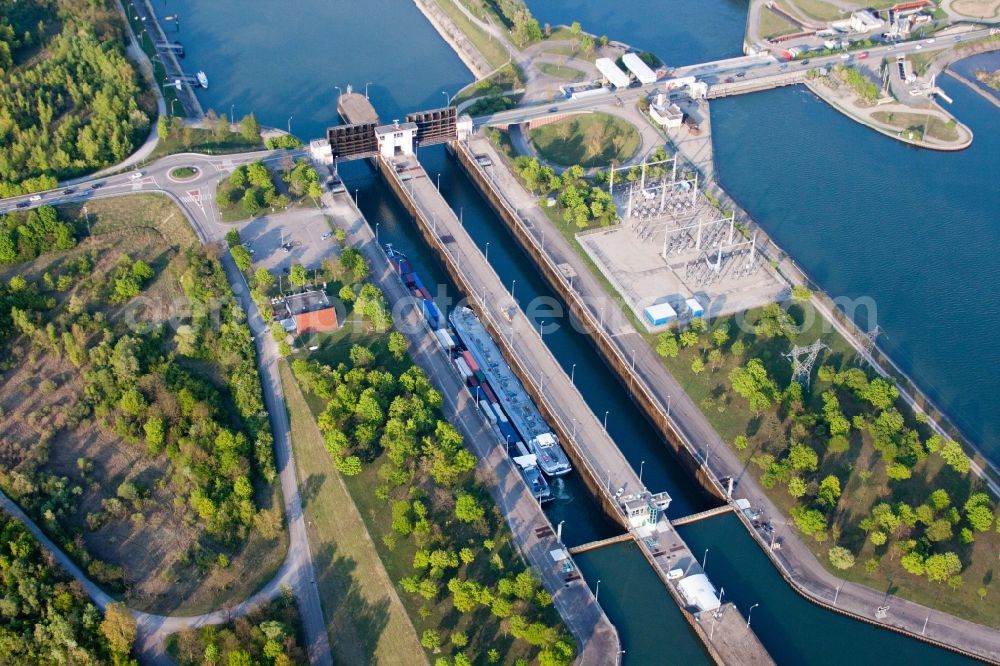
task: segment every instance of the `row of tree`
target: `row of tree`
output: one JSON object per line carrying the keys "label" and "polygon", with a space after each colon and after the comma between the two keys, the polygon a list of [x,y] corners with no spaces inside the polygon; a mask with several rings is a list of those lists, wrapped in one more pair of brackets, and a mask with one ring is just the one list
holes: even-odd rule
{"label": "row of tree", "polygon": [[567,168],[561,175],[557,175],[551,167],[541,164],[537,158],[519,155],[513,162],[514,171],[531,192],[546,195],[555,194],[565,221],[579,228],[586,228],[594,224],[603,226],[613,224],[617,219],[617,213],[610,195],[606,189],[592,185],[584,178],[584,169],[578,165]]}
{"label": "row of tree", "polygon": [[73,224],[60,218],[56,209],[50,206],[44,206],[24,212],[16,211],[0,216],[0,264],[13,264],[31,260],[47,252],[66,250],[75,246],[77,234]]}

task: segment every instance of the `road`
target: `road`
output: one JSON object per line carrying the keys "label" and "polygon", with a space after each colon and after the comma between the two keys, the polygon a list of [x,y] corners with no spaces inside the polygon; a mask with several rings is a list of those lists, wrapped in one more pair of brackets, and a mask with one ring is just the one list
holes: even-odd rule
{"label": "road", "polygon": [[[788,72],[798,69],[804,70],[838,64],[864,62],[858,58],[860,52],[854,51],[846,59],[840,54],[786,62],[767,56],[740,57],[675,68],[670,78],[694,76],[710,85],[741,81],[757,81],[762,83],[779,79]],[[608,93],[602,96],[574,100],[562,98],[525,105],[510,110],[473,118],[475,128],[487,125],[510,125],[570,112],[587,112],[616,106],[616,96],[628,104],[662,89],[663,81],[658,82]],[[991,29],[987,27],[970,30],[960,35],[934,37],[869,48],[867,60],[877,64],[882,58],[914,53],[925,50],[931,52],[946,49],[990,35]]]}
{"label": "road", "polygon": [[[668,415],[675,429],[705,463],[716,480],[731,477],[736,481],[735,497],[746,498],[775,523],[780,550],[771,550],[769,540],[748,525],[751,533],[769,555],[792,586],[817,604],[830,605],[837,596],[836,609],[872,622],[876,608],[887,604],[891,606],[890,614],[879,623],[974,653],[993,661],[1000,661],[1000,632],[855,583],[846,583],[826,570],[813,552],[753,479],[730,446],[719,436],[700,409],[667,370],[653,349],[634,328],[585,263],[537,206],[537,200],[514,179],[489,141],[479,136],[470,141],[470,148],[477,153],[491,156],[494,165],[487,171],[508,201],[531,224],[527,228],[536,243],[556,264],[569,264],[577,272],[571,286],[585,305],[590,319],[583,325],[601,331],[615,343],[619,357],[631,359],[638,379],[637,384],[653,395],[661,413]],[[847,340],[855,340],[841,328]]]}
{"label": "road", "polygon": [[[221,259],[234,294],[244,308],[257,348],[257,357],[264,398],[269,413],[289,535],[288,553],[276,576],[255,594],[232,609],[192,616],[163,616],[132,610],[139,632],[135,649],[148,664],[170,663],[165,654],[165,639],[171,633],[208,624],[218,624],[246,614],[279,594],[283,586],[289,586],[295,595],[306,638],[306,647],[311,663],[320,666],[332,666],[332,658],[307,538],[291,448],[289,424],[277,364],[279,358],[276,345],[249,294],[249,290],[228,252],[221,252]],[[231,227],[221,223],[214,202],[215,183],[234,167],[259,159],[270,162],[301,155],[302,151],[261,151],[228,156],[174,155],[159,160],[143,171],[133,171],[109,177],[93,178],[74,187],[43,193],[37,202],[26,196],[0,201],[0,212],[14,208],[19,202],[28,206],[85,203],[90,200],[140,193],[163,192],[181,208],[204,245],[218,245]],[[0,496],[0,505],[22,520],[67,571],[80,582],[97,605],[103,609],[112,599],[84,575],[65,553],[55,546],[27,516],[7,498]],[[180,166],[195,166],[199,171],[195,178],[183,182],[170,177],[170,172]],[[96,189],[90,189],[95,182],[102,185]]]}

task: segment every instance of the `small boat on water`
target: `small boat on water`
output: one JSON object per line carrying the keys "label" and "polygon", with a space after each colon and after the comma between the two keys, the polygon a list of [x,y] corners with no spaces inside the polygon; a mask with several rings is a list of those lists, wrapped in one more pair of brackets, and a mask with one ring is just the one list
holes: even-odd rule
{"label": "small boat on water", "polygon": [[550,501],[553,497],[550,486],[536,464],[536,457],[532,454],[527,455],[517,456],[512,459],[520,470],[523,477],[534,498],[543,503]]}
{"label": "small boat on water", "polygon": [[207,76],[204,71],[200,71],[196,73],[196,77],[200,87],[204,89],[208,89],[208,81]]}

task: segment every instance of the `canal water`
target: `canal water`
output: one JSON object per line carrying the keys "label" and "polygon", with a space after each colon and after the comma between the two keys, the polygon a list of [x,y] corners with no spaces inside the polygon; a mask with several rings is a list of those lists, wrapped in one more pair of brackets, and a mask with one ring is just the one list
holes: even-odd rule
{"label": "canal water", "polygon": [[[181,15],[181,33],[192,69],[205,69],[213,86],[201,97],[205,107],[228,113],[232,103],[237,117],[252,110],[265,125],[285,126],[290,115],[292,131],[306,138],[318,137],[336,119],[334,86],[370,82],[369,94],[384,119],[401,118],[406,112],[441,105],[441,91],[453,93],[471,77],[410,2],[392,0],[364,3],[300,0],[293,12],[260,0],[229,4],[174,0],[169,7]],[[683,534],[695,548],[731,553],[732,563],[722,556],[709,563],[709,574],[744,611],[755,602],[754,624],[766,647],[783,663],[825,663],[834,658],[870,663],[884,654],[884,646],[921,663],[944,663],[950,656],[920,644],[823,611],[791,592],[740,525],[718,518],[686,527]],[[679,64],[738,54],[745,17],[744,3],[719,0],[699,5],[645,2],[600,3],[531,2],[543,22],[564,23],[579,19],[585,28],[650,49]],[[616,546],[582,556],[579,563],[591,585],[602,579],[600,599],[622,636],[628,664],[704,662],[707,658],[657,578],[633,546]],[[644,481],[651,490],[667,490],[673,496],[672,517],[706,508],[705,499],[673,459],[586,340],[564,325],[544,337],[567,373],[575,367],[576,382],[597,417],[609,411],[608,430],[636,470],[644,460]],[[552,296],[543,280],[453,160],[439,147],[421,151],[421,160],[433,178],[440,172],[442,194],[461,215],[480,248],[489,243],[489,258],[504,282],[517,281],[515,295],[523,304],[538,296]],[[402,208],[366,164],[356,163],[341,167],[346,184],[358,192],[359,205],[380,236],[410,256],[430,282],[441,284],[445,294],[457,294]],[[608,536],[618,531],[599,511],[573,474],[566,479],[548,513],[554,522],[565,520],[564,538],[570,545]],[[782,163],[763,159],[751,165],[759,178],[783,175]],[[723,104],[720,125],[739,128],[739,107],[736,102]],[[751,145],[757,124],[768,119],[752,116],[734,143]],[[882,150],[880,137],[866,133],[858,137],[858,152]],[[815,145],[801,141],[798,150],[823,153],[828,131],[814,132]],[[699,21],[716,27],[703,42],[690,36],[699,32]],[[809,116],[794,116],[806,130],[817,123]],[[663,21],[649,22],[647,10],[661,11]],[[811,645],[830,645],[824,654],[806,648]],[[901,182],[887,177],[886,189],[899,188]],[[729,172],[729,163],[720,157],[720,171]],[[774,113],[780,102],[756,113]],[[615,6],[614,16],[608,16],[605,6]],[[742,183],[751,191],[762,183]]]}

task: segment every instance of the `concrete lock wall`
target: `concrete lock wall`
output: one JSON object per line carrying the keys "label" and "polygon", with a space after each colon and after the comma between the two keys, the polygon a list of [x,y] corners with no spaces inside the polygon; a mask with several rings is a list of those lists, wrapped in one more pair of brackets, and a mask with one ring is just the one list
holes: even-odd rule
{"label": "concrete lock wall", "polygon": [[587,335],[598,350],[606,364],[612,369],[624,387],[628,388],[632,399],[665,440],[685,470],[692,474],[705,493],[715,499],[726,501],[725,492],[714,480],[691,450],[684,445],[682,438],[665,415],[654,396],[647,392],[644,383],[616,349],[612,340],[594,319],[592,313],[584,306],[552,263],[544,260],[534,241],[517,218],[489,183],[468,149],[454,141],[447,146],[458,159],[481,193],[487,200],[525,252],[529,254],[549,285],[567,305],[572,314],[580,321],[588,322],[586,329]]}
{"label": "concrete lock wall", "polygon": [[[587,461],[583,459],[573,443],[572,434],[563,428],[560,420],[550,410],[544,396],[540,394],[530,377],[529,373],[501,331],[496,328],[492,319],[483,312],[479,303],[474,299],[468,298],[467,306],[474,310],[482,323],[503,352],[511,367],[529,395],[535,402],[543,416],[557,434],[563,447],[572,461],[588,489],[598,501],[606,514],[627,530],[627,522],[619,509],[613,504],[598,478]],[[393,191],[397,198],[415,220],[423,238],[439,257],[449,275],[466,297],[470,297],[474,292],[441,240],[433,231],[430,223],[416,207],[391,164],[379,158],[377,164],[382,177]]]}

